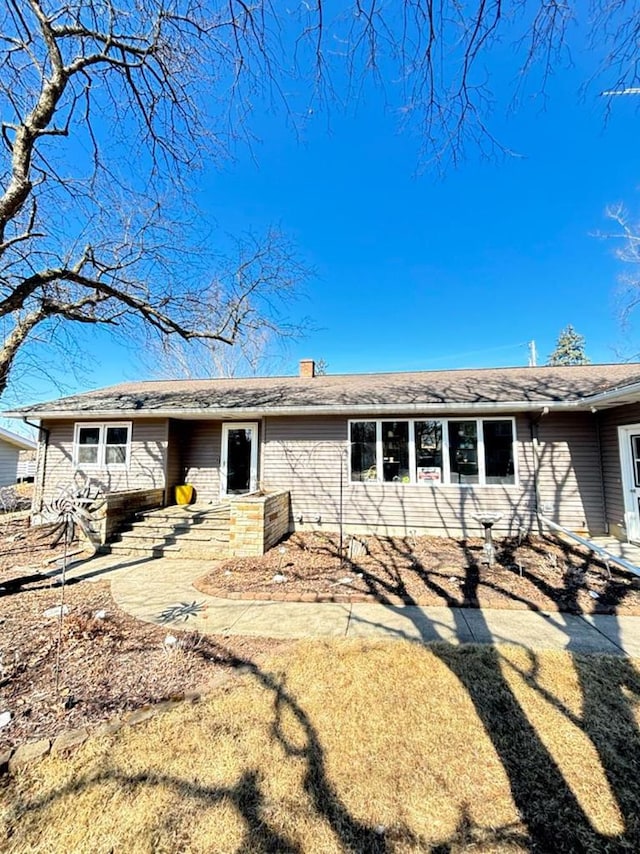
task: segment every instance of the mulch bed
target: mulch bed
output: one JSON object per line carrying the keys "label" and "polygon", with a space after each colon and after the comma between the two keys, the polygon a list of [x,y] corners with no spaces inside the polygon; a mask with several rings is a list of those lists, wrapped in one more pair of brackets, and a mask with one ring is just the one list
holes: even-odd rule
{"label": "mulch bed", "polygon": [[[231,670],[282,644],[271,639],[204,637],[187,631],[189,622],[156,626],[139,622],[118,609],[110,595],[108,582],[67,583],[63,597],[69,610],[63,621],[59,692],[55,693],[55,669],[59,619],[44,616],[45,611],[60,604],[61,590],[57,582],[39,573],[45,561],[62,550],[51,548],[51,529],[29,528],[27,520],[0,523],[0,714],[9,710],[12,721],[0,729],[0,752],[29,740],[54,737],[64,730],[103,722],[140,707],[204,688],[222,672]],[[167,646],[167,635],[175,635],[177,643]]]}
{"label": "mulch bed", "polygon": [[544,537],[532,537],[524,540],[495,538],[497,561],[492,568],[483,563],[483,541],[479,539],[456,540],[432,537],[399,538],[359,537],[366,548],[366,555],[340,560],[338,535],[319,533],[297,533],[261,557],[231,559],[220,563],[195,585],[202,591],[218,597],[294,601],[378,602],[390,604],[408,604],[562,611],[577,613],[640,614],[640,579],[611,567],[611,579],[602,565],[591,559],[588,552]]}

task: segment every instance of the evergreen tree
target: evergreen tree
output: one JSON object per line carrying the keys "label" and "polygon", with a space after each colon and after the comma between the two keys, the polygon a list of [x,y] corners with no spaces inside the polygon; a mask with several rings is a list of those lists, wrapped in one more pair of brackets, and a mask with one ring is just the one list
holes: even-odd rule
{"label": "evergreen tree", "polygon": [[583,336],[576,332],[572,325],[570,324],[560,332],[557,340],[556,347],[547,360],[547,365],[554,366],[562,366],[583,365],[590,364],[591,360],[587,356],[585,352],[585,340]]}

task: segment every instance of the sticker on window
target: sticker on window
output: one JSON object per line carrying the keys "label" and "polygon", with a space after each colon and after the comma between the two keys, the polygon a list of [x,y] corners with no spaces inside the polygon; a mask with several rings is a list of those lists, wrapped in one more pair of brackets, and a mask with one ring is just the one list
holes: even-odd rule
{"label": "sticker on window", "polygon": [[417,467],[417,480],[421,483],[441,483],[441,467]]}

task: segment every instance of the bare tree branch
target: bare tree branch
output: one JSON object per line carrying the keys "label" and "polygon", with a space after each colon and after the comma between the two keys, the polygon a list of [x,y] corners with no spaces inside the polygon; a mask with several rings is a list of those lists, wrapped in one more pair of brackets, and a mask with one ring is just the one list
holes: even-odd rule
{"label": "bare tree branch", "polygon": [[513,44],[513,77],[538,80],[542,89],[569,47],[569,24],[575,21],[597,33],[587,47],[607,84],[632,86],[639,81],[638,18],[634,8],[617,0],[594,0],[590,7],[551,0],[440,0],[348,0],[330,5],[317,0],[289,7],[267,0],[7,0],[0,8],[0,310],[6,334],[0,351],[0,394],[20,350],[57,320],[55,335],[76,323],[101,324],[137,335],[144,329],[182,339],[235,343],[262,329],[290,334],[282,311],[307,273],[280,233],[270,232],[261,242],[248,235],[223,258],[195,241],[204,231],[195,214],[187,216],[199,169],[229,155],[236,139],[251,140],[247,120],[254,101],[267,99],[285,109],[290,122],[331,100],[347,104],[376,84],[408,130],[419,133],[423,161],[458,162],[470,143],[486,153],[506,150],[493,133],[490,58],[504,39]]}

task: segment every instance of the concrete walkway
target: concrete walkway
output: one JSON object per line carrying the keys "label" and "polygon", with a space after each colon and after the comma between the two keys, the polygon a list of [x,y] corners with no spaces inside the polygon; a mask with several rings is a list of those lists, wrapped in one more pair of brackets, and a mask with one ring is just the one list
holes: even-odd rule
{"label": "concrete walkway", "polygon": [[[424,642],[443,641],[454,644],[469,643],[511,643],[535,650],[564,650],[575,652],[623,655],[640,658],[640,617],[597,615],[592,616],[499,609],[453,609],[445,607],[393,606],[374,604],[302,603],[227,600],[205,595],[194,588],[192,582],[210,569],[212,561],[157,559],[105,556],[82,562],[68,570],[67,578],[86,581],[109,580],[114,600],[124,611],[139,619],[167,626],[167,630],[184,629],[209,634],[263,636],[276,638],[331,637],[366,638],[402,638]],[[49,570],[48,575],[56,575],[60,570]]]}

